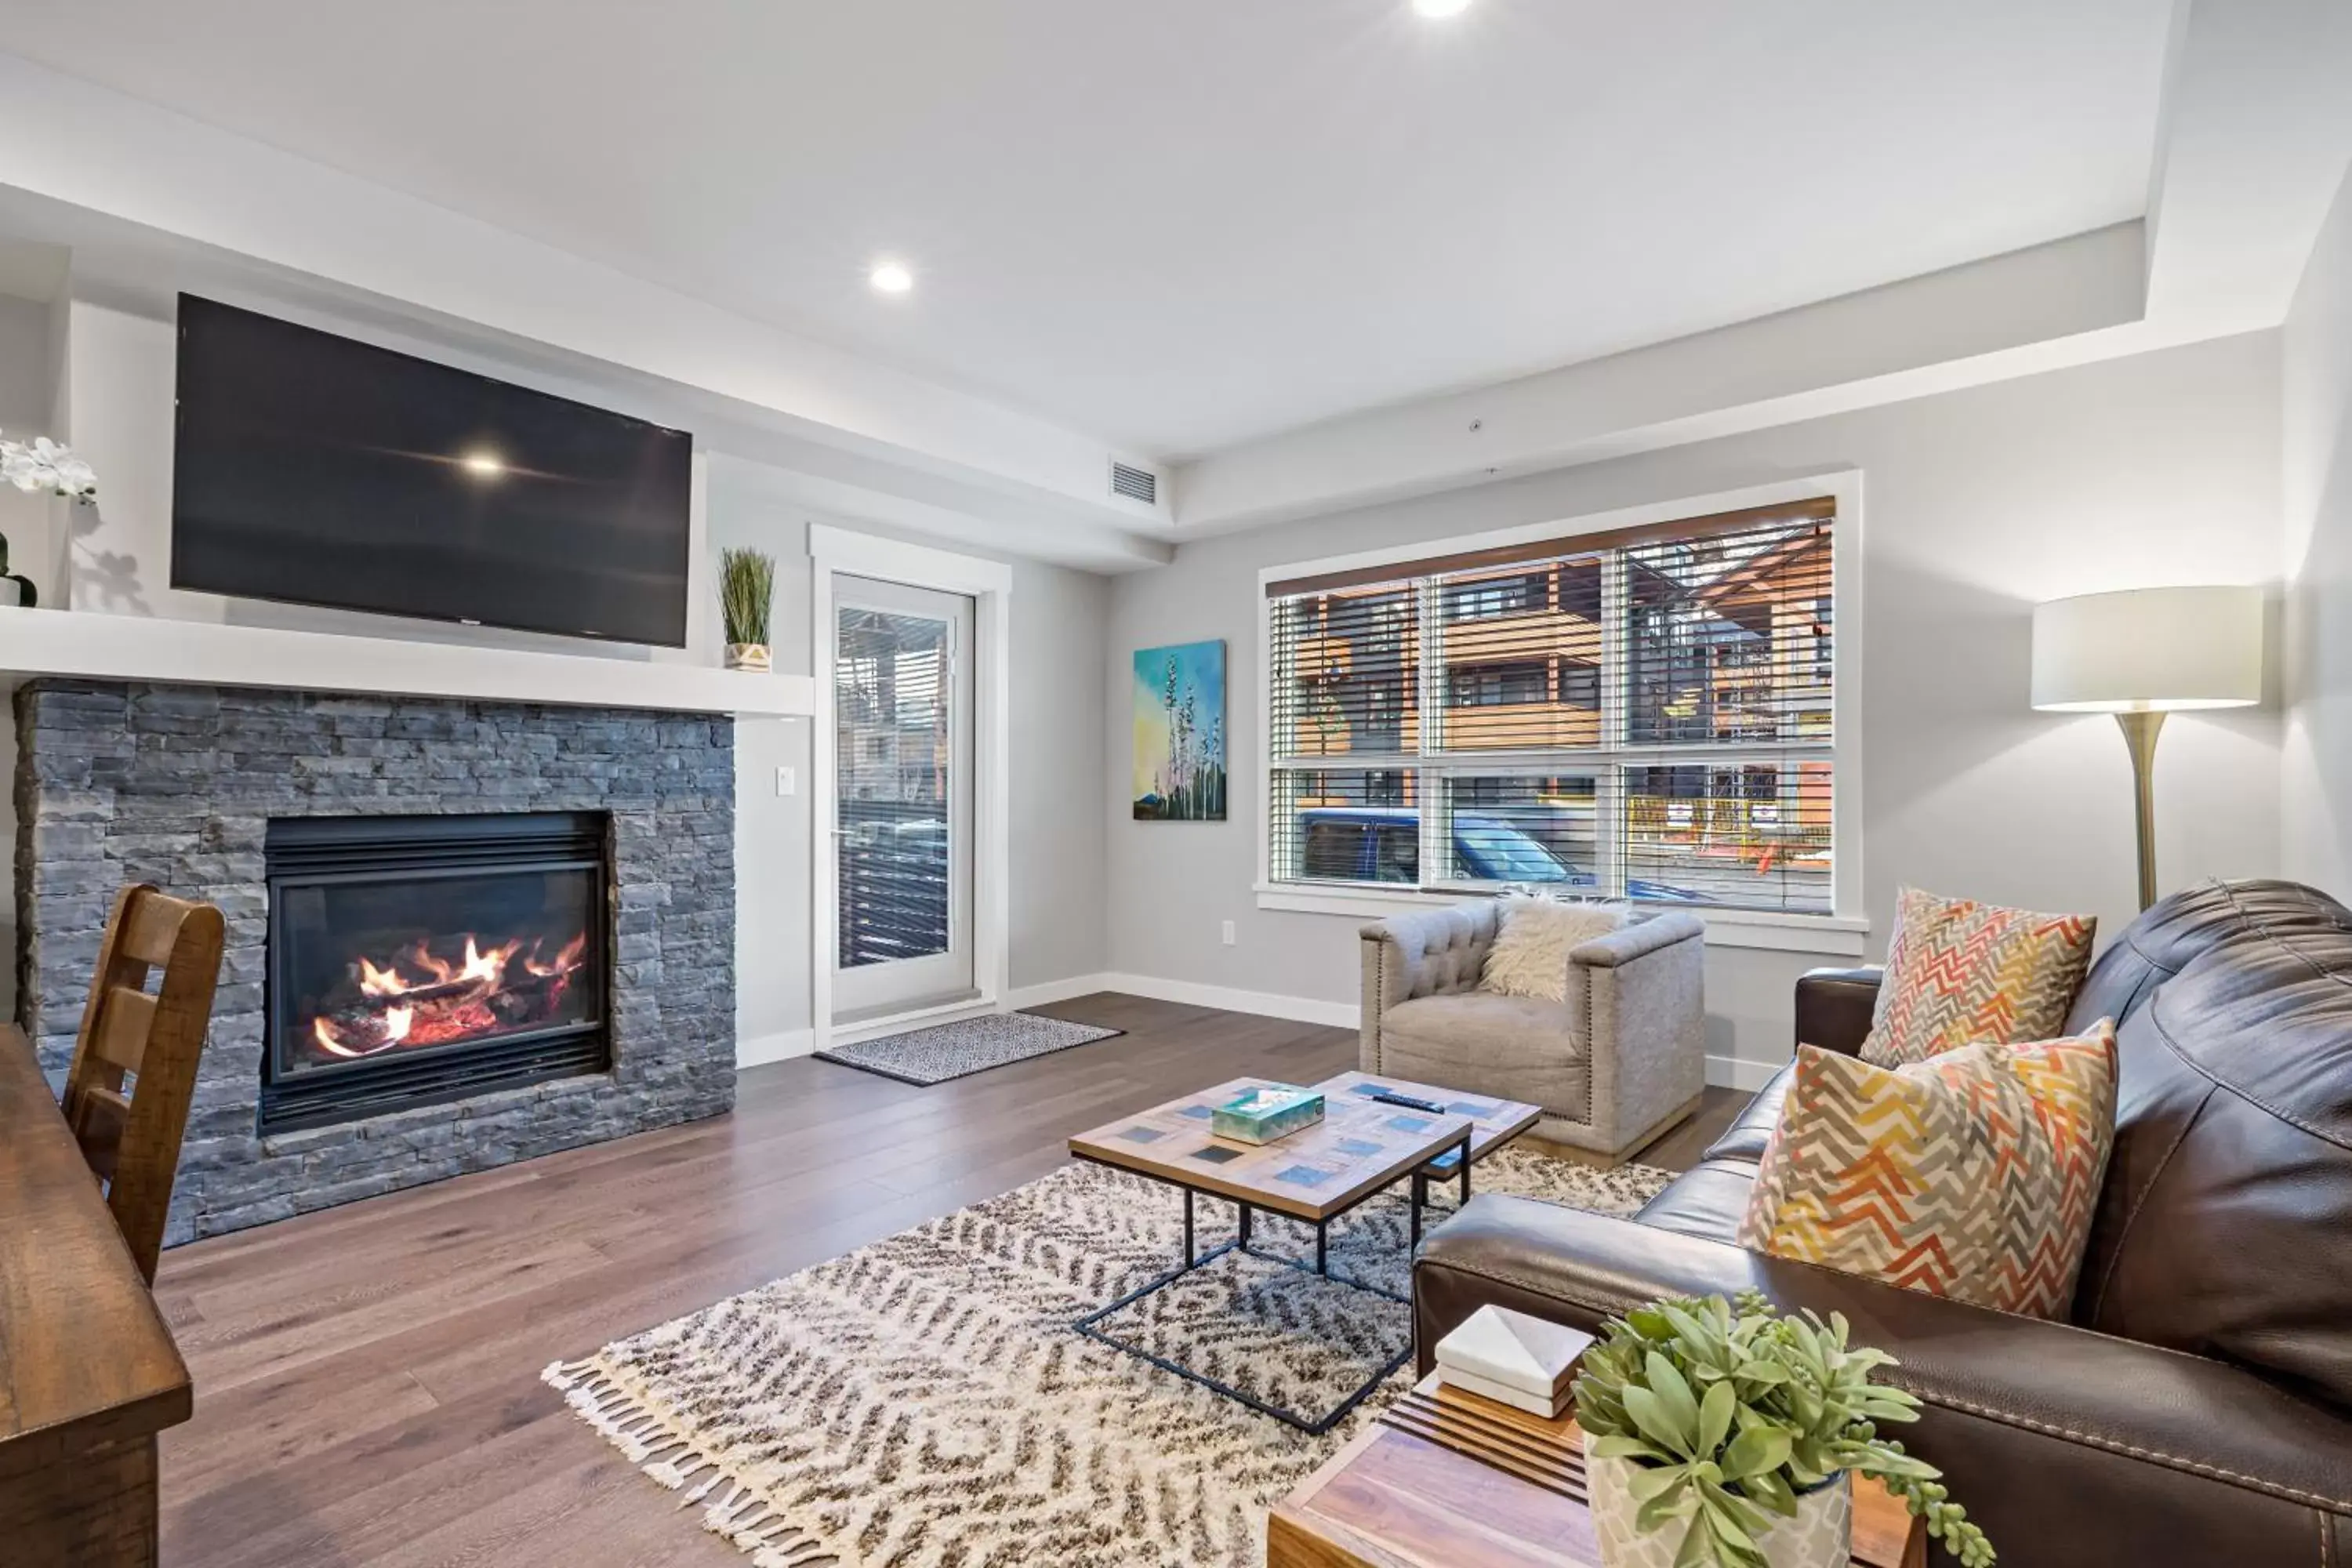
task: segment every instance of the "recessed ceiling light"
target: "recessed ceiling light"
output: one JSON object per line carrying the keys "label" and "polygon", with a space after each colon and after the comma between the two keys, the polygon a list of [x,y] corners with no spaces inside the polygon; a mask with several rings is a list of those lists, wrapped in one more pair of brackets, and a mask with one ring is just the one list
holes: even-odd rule
{"label": "recessed ceiling light", "polygon": [[1412,0],[1413,10],[1420,16],[1430,18],[1444,18],[1457,16],[1467,8],[1471,0]]}
{"label": "recessed ceiling light", "polygon": [[499,478],[506,472],[506,466],[501,458],[493,452],[477,451],[460,457],[459,463],[470,475],[481,479],[488,479]]}
{"label": "recessed ceiling light", "polygon": [[877,290],[888,294],[905,294],[912,289],[914,280],[911,271],[904,265],[894,260],[885,260],[876,264],[869,276],[870,284]]}

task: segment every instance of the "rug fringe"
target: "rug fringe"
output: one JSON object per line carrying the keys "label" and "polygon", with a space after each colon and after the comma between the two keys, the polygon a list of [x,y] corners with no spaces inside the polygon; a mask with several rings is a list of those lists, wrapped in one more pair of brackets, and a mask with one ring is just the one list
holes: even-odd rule
{"label": "rug fringe", "polygon": [[673,1437],[657,1444],[646,1440],[666,1428],[660,1416],[637,1402],[634,1395],[592,1364],[581,1363],[568,1367],[555,1363],[543,1372],[542,1380],[563,1392],[566,1403],[577,1415],[607,1438],[633,1464],[642,1467],[656,1448],[681,1446],[683,1439]]}
{"label": "rug fringe", "polygon": [[731,1538],[739,1548],[750,1553],[754,1568],[792,1568],[826,1554],[816,1542],[780,1514],[772,1513],[754,1526],[731,1531]]}
{"label": "rug fringe", "polygon": [[680,1509],[700,1505],[704,1529],[727,1540],[749,1557],[753,1568],[803,1568],[834,1557],[831,1550],[713,1457],[701,1451],[594,1357],[576,1363],[551,1362],[541,1373],[542,1381],[563,1394],[566,1405],[655,1483],[680,1494]]}
{"label": "rug fringe", "polygon": [[542,1381],[561,1391],[568,1391],[578,1379],[594,1371],[595,1363],[593,1359],[569,1363],[559,1362],[551,1363],[541,1374]]}

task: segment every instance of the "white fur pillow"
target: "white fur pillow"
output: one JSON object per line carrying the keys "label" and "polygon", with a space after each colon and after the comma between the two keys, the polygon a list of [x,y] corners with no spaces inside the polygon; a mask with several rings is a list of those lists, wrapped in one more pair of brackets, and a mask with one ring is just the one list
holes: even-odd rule
{"label": "white fur pillow", "polygon": [[1512,896],[1502,899],[1500,931],[1486,957],[1480,985],[1498,994],[1565,1002],[1569,952],[1584,942],[1623,928],[1632,916],[1626,905]]}

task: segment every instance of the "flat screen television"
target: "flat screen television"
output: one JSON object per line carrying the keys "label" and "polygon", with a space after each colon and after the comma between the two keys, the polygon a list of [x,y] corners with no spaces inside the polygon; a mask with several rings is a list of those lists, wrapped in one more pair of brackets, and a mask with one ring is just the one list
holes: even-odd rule
{"label": "flat screen television", "polygon": [[179,300],[176,428],[171,583],[175,589],[672,647],[685,644],[691,439],[688,434],[191,295]]}

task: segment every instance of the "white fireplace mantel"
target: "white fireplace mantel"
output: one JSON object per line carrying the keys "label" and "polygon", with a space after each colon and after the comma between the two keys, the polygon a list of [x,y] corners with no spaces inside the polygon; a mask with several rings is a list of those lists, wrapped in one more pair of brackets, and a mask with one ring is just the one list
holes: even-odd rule
{"label": "white fireplace mantel", "polygon": [[0,610],[0,685],[46,677],[442,698],[726,714],[751,720],[806,716],[814,712],[814,683],[806,676],[757,673],[635,658],[496,648],[79,611]]}

